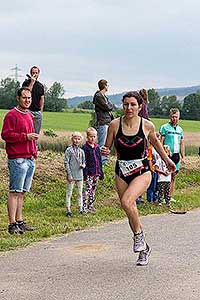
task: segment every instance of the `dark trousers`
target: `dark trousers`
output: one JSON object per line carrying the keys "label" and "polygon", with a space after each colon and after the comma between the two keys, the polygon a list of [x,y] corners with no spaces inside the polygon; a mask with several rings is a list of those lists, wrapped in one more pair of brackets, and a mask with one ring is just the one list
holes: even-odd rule
{"label": "dark trousers", "polygon": [[170,200],[170,186],[171,182],[158,182],[158,202],[161,203],[162,201],[162,197],[164,197],[166,204],[169,204]]}
{"label": "dark trousers", "polygon": [[154,202],[158,200],[158,196],[157,185],[158,174],[157,172],[153,172],[152,175],[152,179],[150,185],[147,190],[147,201],[150,202]]}

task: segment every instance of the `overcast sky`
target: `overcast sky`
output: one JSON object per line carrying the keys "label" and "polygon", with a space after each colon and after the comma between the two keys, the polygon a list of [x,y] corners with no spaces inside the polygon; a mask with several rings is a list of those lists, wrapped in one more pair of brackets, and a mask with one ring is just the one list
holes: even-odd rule
{"label": "overcast sky", "polygon": [[103,77],[109,81],[110,88],[109,93],[111,94],[144,87],[151,88],[190,86],[199,84],[200,68],[200,0],[170,0],[166,1],[154,0],[60,0],[53,1],[41,0],[28,1],[20,0],[0,0],[0,79],[15,74],[11,69],[17,65],[21,70],[19,80],[22,81],[32,65],[38,65],[41,70],[40,81],[44,83],[49,87],[56,81],[62,83],[66,91],[66,97],[81,95],[90,95],[94,93],[97,87],[96,82]]}

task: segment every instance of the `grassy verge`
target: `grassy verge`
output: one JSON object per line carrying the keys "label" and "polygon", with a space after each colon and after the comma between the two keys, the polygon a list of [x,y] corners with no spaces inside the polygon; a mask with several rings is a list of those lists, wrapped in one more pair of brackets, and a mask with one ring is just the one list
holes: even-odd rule
{"label": "grassy verge", "polygon": [[[76,112],[78,113],[74,113],[70,110],[66,112],[44,112],[43,115],[42,130],[51,129],[55,131],[78,131],[85,132],[91,118],[91,114],[92,110],[90,111],[86,111],[86,113]],[[200,123],[200,121],[188,120],[180,120],[179,124],[183,129],[184,132],[195,132],[199,133]],[[169,118],[165,119],[152,118],[151,121],[155,124],[156,128],[156,130],[159,130],[160,126],[167,122],[168,122]],[[8,110],[4,110],[0,109],[0,130],[2,126],[2,121],[7,111]]]}
{"label": "grassy verge", "polygon": [[[5,151],[0,149],[0,171],[2,175],[0,185],[0,242],[0,251],[4,251],[26,246],[38,241],[57,235],[92,227],[103,223],[124,218],[125,214],[121,208],[114,186],[114,162],[111,160],[109,164],[105,167],[105,179],[99,182],[99,186],[96,195],[96,204],[97,212],[94,214],[91,213],[83,216],[78,215],[78,209],[74,192],[72,201],[73,217],[69,219],[65,215],[65,187],[66,183],[65,174],[63,166],[63,155],[52,152],[42,152],[38,161],[31,192],[27,195],[24,207],[24,215],[28,223],[36,227],[36,230],[32,232],[27,232],[22,236],[10,236],[7,232],[7,214],[6,203],[8,179]],[[173,204],[174,208],[189,210],[195,208],[200,207],[200,172],[199,174],[200,164],[199,159],[194,157],[188,157],[186,165],[177,177],[177,184],[175,198],[179,201]],[[161,210],[157,205],[151,205],[146,203],[138,207],[141,215],[156,214],[167,212],[168,208],[164,206]]]}
{"label": "grassy verge", "polygon": [[[41,134],[39,139],[38,141],[39,149],[42,151],[52,151],[62,153],[60,152],[64,153],[65,149],[71,144],[71,133],[69,132],[61,132],[57,137],[53,137],[47,136]],[[189,144],[189,141],[188,144],[185,145],[185,152],[187,156],[198,156],[199,154],[199,146],[200,144],[196,145]],[[3,149],[5,148],[5,143],[0,138],[0,148]],[[194,142],[196,137],[194,133],[193,140]],[[83,136],[85,136],[84,133]],[[85,137],[84,140],[85,142]]]}

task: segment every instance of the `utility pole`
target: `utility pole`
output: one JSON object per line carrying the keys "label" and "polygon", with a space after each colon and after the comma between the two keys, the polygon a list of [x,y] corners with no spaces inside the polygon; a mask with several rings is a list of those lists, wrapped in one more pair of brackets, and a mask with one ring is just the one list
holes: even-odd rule
{"label": "utility pole", "polygon": [[14,75],[10,75],[13,77],[14,77],[15,81],[17,82],[19,77],[22,77],[22,75],[21,75],[17,72],[21,71],[20,67],[19,69],[16,63],[16,66],[13,68],[10,69],[13,71],[14,71]]}

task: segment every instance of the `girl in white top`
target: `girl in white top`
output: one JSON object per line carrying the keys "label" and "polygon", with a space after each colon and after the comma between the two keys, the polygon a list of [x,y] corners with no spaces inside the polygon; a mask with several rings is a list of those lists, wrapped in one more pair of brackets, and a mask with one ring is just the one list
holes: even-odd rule
{"label": "girl in white top", "polygon": [[[161,158],[160,156],[159,156],[155,164],[155,169],[158,174],[157,189],[158,187],[158,200],[159,206],[162,206],[162,198],[164,195],[164,199],[168,207],[170,203],[170,193],[171,175],[171,171],[170,173],[165,163]],[[170,148],[168,145],[164,145],[164,149],[167,155],[170,156]]]}

